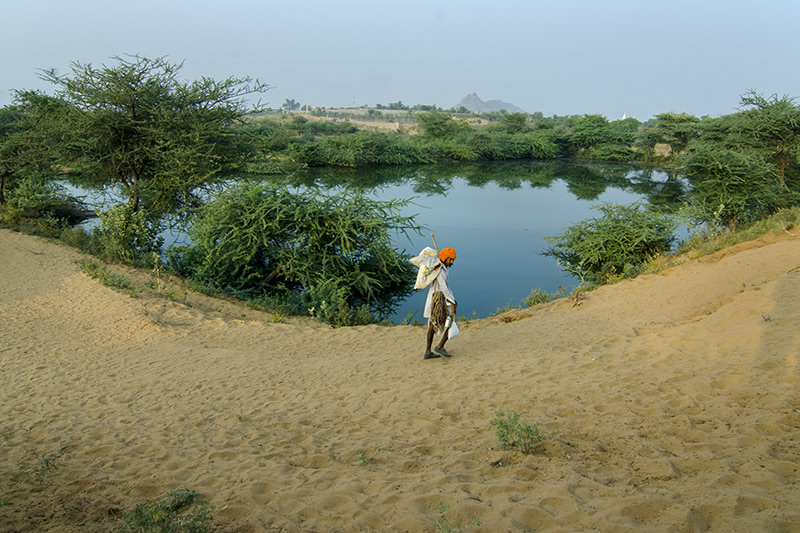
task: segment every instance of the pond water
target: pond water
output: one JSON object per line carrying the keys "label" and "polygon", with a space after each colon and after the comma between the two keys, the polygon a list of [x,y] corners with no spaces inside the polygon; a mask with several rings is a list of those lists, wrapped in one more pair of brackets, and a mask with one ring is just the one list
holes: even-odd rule
{"label": "pond water", "polygon": [[[361,169],[307,169],[276,180],[289,189],[314,188],[334,192],[347,188],[355,189],[381,200],[413,198],[413,202],[402,211],[402,215],[414,215],[417,223],[425,228],[422,235],[398,236],[397,247],[413,256],[426,246],[433,246],[431,232],[440,248],[451,247],[457,250],[458,258],[450,273],[451,286],[459,304],[459,315],[469,318],[485,318],[508,306],[523,306],[522,301],[535,287],[553,294],[560,286],[571,291],[580,281],[561,270],[554,258],[541,255],[549,247],[545,237],[557,235],[571,224],[599,215],[592,207],[602,202],[621,203],[643,202],[661,205],[680,204],[685,192],[684,181],[651,167],[620,164],[562,161],[539,162],[515,161],[477,164],[451,164]],[[423,321],[422,312],[427,289],[415,292],[400,304],[390,319],[397,323],[409,318]],[[166,233],[166,245],[187,243],[186,235]],[[89,196],[89,203],[104,203]]]}
{"label": "pond water", "polygon": [[[517,162],[426,166],[410,168],[343,170],[306,170],[287,179],[287,186],[306,186],[333,189],[346,186],[356,188],[379,199],[415,198],[402,214],[416,216],[416,222],[426,228],[422,235],[398,238],[398,246],[413,256],[426,246],[433,246],[430,234],[434,233],[439,248],[450,247],[457,249],[458,258],[450,273],[451,286],[459,304],[459,316],[485,318],[508,306],[522,306],[522,300],[536,287],[553,294],[560,286],[570,290],[580,281],[561,270],[554,258],[541,255],[549,246],[544,237],[558,235],[570,224],[599,215],[592,207],[602,202],[625,203],[640,201],[663,205],[679,203],[684,193],[684,182],[652,168],[631,165],[572,162]],[[410,316],[421,321],[427,289],[415,292],[400,304],[391,318],[396,324]]]}

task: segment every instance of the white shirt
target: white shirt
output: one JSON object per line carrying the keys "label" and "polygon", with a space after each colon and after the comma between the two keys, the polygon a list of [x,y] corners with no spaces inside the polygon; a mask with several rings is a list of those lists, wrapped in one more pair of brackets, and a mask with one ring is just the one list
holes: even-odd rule
{"label": "white shirt", "polygon": [[423,318],[430,318],[431,314],[433,293],[438,291],[442,292],[447,301],[455,304],[456,302],[455,298],[449,286],[449,269],[443,264],[441,264],[438,270],[440,271],[435,280],[430,284],[424,309]]}

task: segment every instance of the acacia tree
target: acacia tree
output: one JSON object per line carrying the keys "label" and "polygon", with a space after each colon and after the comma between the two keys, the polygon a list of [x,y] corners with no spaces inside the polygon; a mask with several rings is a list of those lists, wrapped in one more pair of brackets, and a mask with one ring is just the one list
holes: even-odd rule
{"label": "acacia tree", "polygon": [[281,109],[288,111],[292,111],[299,110],[301,106],[301,104],[297,102],[293,99],[286,99],[284,103],[281,105]]}
{"label": "acacia tree", "polygon": [[578,276],[583,280],[602,283],[617,275],[628,277],[636,275],[642,264],[655,255],[668,251],[675,239],[674,232],[677,226],[676,219],[646,209],[640,204],[619,205],[608,203],[602,203],[594,206],[603,216],[582,221],[571,225],[560,235],[545,237],[552,246],[543,254],[555,257],[562,269]]}
{"label": "acacia tree", "polygon": [[646,153],[652,156],[656,144],[660,143],[669,145],[671,157],[675,157],[685,151],[691,142],[700,135],[700,121],[697,117],[684,113],[663,113],[656,116],[655,126],[641,131],[640,142]]}
{"label": "acacia tree", "polygon": [[691,216],[699,222],[720,223],[728,227],[734,227],[738,224],[753,222],[776,211],[784,202],[783,191],[777,179],[774,167],[761,155],[753,151],[727,148],[716,143],[704,142],[696,142],[688,152],[680,156],[678,160],[684,173],[692,183],[691,199],[696,212]]}
{"label": "acacia tree", "polygon": [[759,151],[766,154],[775,164],[781,187],[785,186],[786,169],[797,160],[800,153],[800,109],[791,97],[773,95],[769,98],[765,98],[754,91],[750,91],[741,97],[741,106],[748,109],[743,111],[735,129],[739,134],[745,137],[745,141]]}
{"label": "acacia tree", "polygon": [[501,116],[500,121],[501,127],[510,133],[523,133],[529,130],[527,122],[528,118],[525,113],[509,113]]}
{"label": "acacia tree", "polygon": [[469,126],[464,120],[454,120],[452,116],[443,112],[433,111],[431,112],[420,113],[415,116],[424,134],[429,137],[438,139],[452,137],[470,130]]}
{"label": "acacia tree", "polygon": [[114,57],[115,64],[96,68],[89,64],[72,63],[71,74],[60,76],[52,70],[42,72],[41,77],[57,86],[56,96],[66,104],[58,118],[70,133],[61,146],[62,163],[68,170],[68,177],[78,184],[104,190],[119,189],[127,196],[127,212],[133,213],[143,210],[156,219],[185,203],[193,190],[241,171],[249,155],[249,146],[243,129],[235,127],[246,112],[245,96],[269,90],[267,85],[247,77],[218,81],[208,78],[187,82],[178,77],[183,64],[171,63],[164,58],[150,59],[138,56]]}
{"label": "acacia tree", "polygon": [[13,105],[0,109],[0,205],[6,204],[6,191],[22,178],[35,176],[48,180],[55,172],[53,168],[56,161],[55,147],[62,135],[54,128],[55,124],[50,118],[53,114],[63,110],[63,103],[56,99],[34,91],[16,91]]}
{"label": "acacia tree", "polygon": [[3,107],[0,111],[0,205],[6,203],[5,191],[7,182],[20,174],[25,168],[27,164],[22,156],[25,148],[24,132],[27,129],[23,123],[24,117],[23,113],[17,109]]}
{"label": "acacia tree", "polygon": [[585,115],[576,119],[570,124],[571,132],[569,135],[569,143],[571,150],[575,153],[582,149],[590,149],[600,144],[609,142],[610,138],[609,124],[607,119],[601,115]]}

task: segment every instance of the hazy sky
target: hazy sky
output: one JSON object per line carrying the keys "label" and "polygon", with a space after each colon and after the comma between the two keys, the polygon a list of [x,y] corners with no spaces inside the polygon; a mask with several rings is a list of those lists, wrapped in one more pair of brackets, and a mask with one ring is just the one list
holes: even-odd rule
{"label": "hazy sky", "polygon": [[800,96],[800,39],[796,36],[800,17],[800,0],[657,0],[411,0],[399,1],[377,0],[212,0],[0,0],[0,106],[12,102],[11,89],[53,89],[37,78],[37,68],[54,68],[63,75],[74,60],[100,65],[116,55],[133,54],[184,61],[184,78],[252,76],[275,87],[264,95],[262,100],[277,109],[288,97],[309,105],[346,106],[382,103],[433,104],[449,109],[472,91],[484,100],[498,99],[544,115],[598,113],[614,120],[625,114],[644,120],[665,111],[717,116],[736,111],[741,93],[753,88],[766,95]]}

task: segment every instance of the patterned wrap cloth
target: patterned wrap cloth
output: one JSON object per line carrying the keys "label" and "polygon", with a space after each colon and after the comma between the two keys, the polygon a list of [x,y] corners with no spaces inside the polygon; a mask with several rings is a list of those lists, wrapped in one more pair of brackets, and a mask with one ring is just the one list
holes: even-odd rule
{"label": "patterned wrap cloth", "polygon": [[437,332],[443,332],[448,313],[448,309],[444,295],[441,291],[435,291],[432,296],[432,302],[431,315],[429,319],[430,323],[433,324],[434,330]]}

